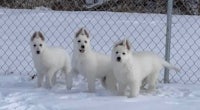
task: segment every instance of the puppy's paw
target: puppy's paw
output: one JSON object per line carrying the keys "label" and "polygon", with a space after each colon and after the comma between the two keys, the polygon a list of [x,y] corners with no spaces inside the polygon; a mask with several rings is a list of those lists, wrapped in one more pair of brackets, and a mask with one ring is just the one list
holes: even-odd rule
{"label": "puppy's paw", "polygon": [[72,86],[68,87],[70,86],[68,86],[66,87],[69,92],[72,88]]}
{"label": "puppy's paw", "polygon": [[130,98],[133,98],[139,96],[135,94],[131,94],[126,97]]}
{"label": "puppy's paw", "polygon": [[94,93],[95,91],[95,89],[89,89],[88,92],[90,93]]}
{"label": "puppy's paw", "polygon": [[52,87],[52,85],[51,87],[48,83],[45,87],[47,89],[51,89]]}

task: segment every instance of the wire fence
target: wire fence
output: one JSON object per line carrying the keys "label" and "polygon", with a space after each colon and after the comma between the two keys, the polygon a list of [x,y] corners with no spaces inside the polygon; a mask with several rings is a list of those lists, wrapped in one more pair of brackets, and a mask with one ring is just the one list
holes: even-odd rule
{"label": "wire fence", "polygon": [[[89,31],[91,38],[91,44],[95,50],[109,55],[114,42],[118,41],[119,39],[128,38],[132,45],[134,51],[152,51],[158,54],[164,58],[166,55],[166,45],[168,42],[166,42],[167,26],[167,6],[168,0],[55,0],[2,0],[0,3],[1,8],[0,13],[0,74],[8,74],[12,73],[14,74],[31,75],[35,73],[31,56],[30,45],[29,47],[30,38],[35,31],[41,31],[46,38],[47,44],[55,46],[62,46],[72,55],[73,42],[72,41],[76,32],[82,27],[84,27]],[[170,62],[182,70],[178,73],[169,71],[169,82],[188,83],[196,84],[200,82],[200,72],[199,68],[200,62],[200,27],[200,19],[199,15],[200,9],[200,5],[198,0],[174,0],[173,3],[172,17],[171,27],[170,39],[170,51],[168,51]],[[164,71],[161,71],[160,80],[163,81],[164,77]]]}

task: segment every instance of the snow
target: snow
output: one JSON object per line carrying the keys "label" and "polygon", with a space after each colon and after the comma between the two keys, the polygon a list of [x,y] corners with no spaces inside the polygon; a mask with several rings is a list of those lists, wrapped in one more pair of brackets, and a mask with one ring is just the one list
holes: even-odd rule
{"label": "snow", "polygon": [[[50,45],[59,46],[63,46],[71,55],[73,46],[72,41],[74,34],[79,28],[84,27],[88,30],[91,36],[91,43],[95,50],[109,55],[114,42],[120,39],[127,38],[131,41],[132,45],[134,51],[152,51],[164,57],[164,55],[166,24],[166,15],[160,14],[121,13],[109,12],[68,12],[54,11],[46,9],[40,9],[38,8],[34,10],[24,10],[0,9],[0,68],[0,110],[11,110],[15,109],[20,110],[64,110],[68,109],[80,110],[85,109],[100,110],[104,109],[127,110],[137,109],[142,110],[153,109],[172,110],[199,110],[200,94],[199,78],[200,80],[199,69],[200,62],[199,58],[200,52],[199,47],[200,41],[199,37],[200,27],[199,29],[200,20],[199,16],[194,16],[174,15],[172,27],[171,63],[181,68],[181,73],[176,73],[170,71],[171,84],[159,84],[156,92],[152,94],[149,94],[142,91],[139,97],[130,99],[123,96],[115,96],[110,93],[101,87],[101,86],[97,81],[97,89],[96,93],[87,93],[87,85],[82,77],[78,77],[75,81],[72,91],[67,91],[61,78],[52,90],[36,87],[36,80],[30,80],[30,75],[35,73],[35,68],[34,70],[30,52],[29,41],[34,31],[40,30],[46,37],[46,42]],[[160,79],[162,80],[163,76],[163,72],[161,72]],[[197,83],[192,85],[188,83]]]}
{"label": "snow", "polygon": [[159,84],[157,91],[153,94],[149,94],[143,91],[138,97],[134,98],[128,98],[124,96],[116,96],[112,95],[107,91],[100,87],[99,86],[96,93],[87,93],[84,85],[86,81],[77,81],[80,83],[75,85],[71,91],[66,90],[64,85],[60,81],[52,90],[48,90],[43,88],[35,88],[36,80],[30,80],[28,76],[22,76],[16,75],[10,74],[12,75],[0,76],[0,110],[15,110],[13,109],[20,110],[84,110],[107,110],[105,109],[114,110],[134,110],[132,109],[141,110],[147,110],[151,109],[156,110],[156,109],[161,110],[200,110],[199,102],[200,104],[200,86],[198,85],[169,84]]}

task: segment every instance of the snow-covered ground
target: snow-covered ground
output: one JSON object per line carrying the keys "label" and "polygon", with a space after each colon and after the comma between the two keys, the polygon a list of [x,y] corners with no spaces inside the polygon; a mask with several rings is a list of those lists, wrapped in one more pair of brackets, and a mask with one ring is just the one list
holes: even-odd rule
{"label": "snow-covered ground", "polygon": [[[159,84],[157,91],[152,94],[148,94],[142,91],[141,96],[131,99],[120,96],[114,96],[104,89],[97,83],[98,88],[95,94],[85,92],[87,89],[85,82],[80,78],[76,79],[72,91],[66,91],[65,87],[62,80],[51,90],[35,87],[36,81],[34,80],[30,80],[30,74],[35,74],[30,52],[29,41],[34,31],[40,30],[45,36],[49,45],[62,46],[71,54],[73,45],[72,41],[74,34],[79,28],[84,27],[90,32],[92,45],[95,50],[109,55],[114,42],[120,39],[127,38],[132,42],[133,50],[140,51],[152,51],[164,57],[165,48],[166,20],[166,15],[158,14],[121,13],[105,12],[66,12],[35,9],[37,10],[22,10],[0,9],[0,93],[0,110],[54,110],[75,110],[90,109],[95,110],[110,109],[119,110],[134,109],[145,110],[149,109],[168,110],[200,110],[200,86],[198,85],[200,81],[200,72],[199,68],[200,62],[199,58],[200,52],[200,37],[200,16],[189,16],[177,15],[173,16],[172,31],[171,62],[181,68],[181,73],[176,73],[170,71],[171,84]],[[160,80],[163,78],[163,72],[161,72]],[[191,85],[187,83],[196,83],[196,85]],[[185,82],[188,84],[181,84]]]}
{"label": "snow-covered ground", "polygon": [[138,97],[134,98],[128,98],[121,96],[113,96],[107,91],[100,87],[99,86],[96,93],[86,93],[85,83],[81,81],[75,85],[71,91],[66,91],[64,84],[61,82],[56,85],[52,90],[48,90],[41,88],[35,88],[36,82],[28,79],[30,78],[26,76],[12,75],[5,76],[0,76],[0,110],[150,110],[148,109],[157,110],[200,110],[200,86],[198,85],[169,84],[160,84],[156,92],[152,94],[148,94],[143,91]]}

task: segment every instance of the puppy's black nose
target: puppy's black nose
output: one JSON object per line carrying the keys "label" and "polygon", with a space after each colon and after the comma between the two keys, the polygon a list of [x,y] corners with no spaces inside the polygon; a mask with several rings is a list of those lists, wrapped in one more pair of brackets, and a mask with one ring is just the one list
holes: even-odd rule
{"label": "puppy's black nose", "polygon": [[86,47],[84,45],[80,45],[82,46],[80,47],[84,49]]}
{"label": "puppy's black nose", "polygon": [[121,57],[117,57],[117,61],[121,61]]}
{"label": "puppy's black nose", "polygon": [[36,51],[37,54],[40,54],[40,51]]}

